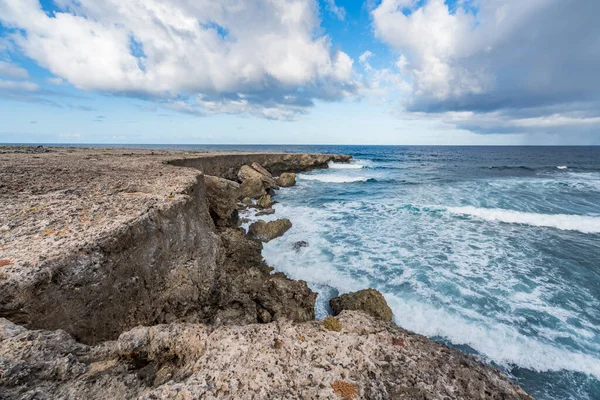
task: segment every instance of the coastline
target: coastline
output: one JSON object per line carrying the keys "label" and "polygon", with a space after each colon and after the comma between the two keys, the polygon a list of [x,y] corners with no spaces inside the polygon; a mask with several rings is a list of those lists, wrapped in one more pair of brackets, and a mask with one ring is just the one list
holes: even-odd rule
{"label": "coastline", "polygon": [[[229,218],[237,212],[237,196],[231,196],[228,188],[242,183],[234,182],[241,167],[256,162],[275,174],[327,166],[328,161],[347,161],[350,157],[326,155],[201,153],[111,149],[53,149],[49,153],[0,153],[3,185],[2,202],[15,206],[2,211],[2,257],[11,263],[2,268],[0,314],[0,330],[0,361],[9,367],[1,382],[12,398],[23,398],[37,387],[50,397],[65,397],[69,393],[86,393],[89,398],[130,397],[155,398],[195,396],[243,398],[300,398],[345,396],[344,387],[360,398],[413,398],[420,395],[435,398],[530,398],[496,369],[466,355],[358,311],[342,311],[340,332],[330,331],[314,320],[314,295],[303,281],[293,281],[281,274],[274,274],[262,259],[260,242],[246,237]],[[25,378],[14,375],[17,368],[39,371]],[[50,366],[54,374],[39,372],[42,366]],[[13,229],[19,232],[17,242],[10,241]],[[111,389],[101,392],[103,383]],[[39,226],[39,220],[51,223]]]}

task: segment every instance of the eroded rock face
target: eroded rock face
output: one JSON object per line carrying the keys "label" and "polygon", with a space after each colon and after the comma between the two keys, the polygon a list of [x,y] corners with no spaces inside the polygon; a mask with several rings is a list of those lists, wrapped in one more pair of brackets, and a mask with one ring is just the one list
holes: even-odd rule
{"label": "eroded rock face", "polygon": [[218,225],[224,225],[228,224],[232,216],[237,209],[237,202],[239,195],[240,185],[236,182],[221,178],[208,175],[204,175],[204,181],[207,198],[209,205],[209,211]]}
{"label": "eroded rock face", "polygon": [[273,221],[266,222],[262,220],[257,221],[250,225],[248,230],[248,234],[254,238],[262,241],[267,242],[281,236],[288,230],[292,227],[292,222],[288,219],[284,218]]}
{"label": "eroded rock face", "polygon": [[346,310],[356,310],[363,311],[371,315],[384,321],[391,321],[393,316],[392,311],[382,294],[376,290],[372,289],[367,289],[356,292],[344,294],[340,296],[333,298],[329,301],[329,303],[335,316]]}
{"label": "eroded rock face", "polygon": [[283,399],[314,398],[337,399],[341,388],[352,389],[360,399],[501,399],[532,400],[527,394],[495,369],[470,356],[357,311],[345,311],[337,317],[341,325],[340,332],[326,330],[319,321],[297,324],[284,320],[270,323],[241,326],[210,326],[199,324],[174,324],[135,328],[123,334],[116,340],[93,347],[79,344],[63,331],[28,331],[0,318],[0,363],[3,373],[0,389],[4,399],[60,399],[83,398],[91,400],[102,399],[255,399],[260,398]]}
{"label": "eroded rock face", "polygon": [[291,280],[281,273],[271,275],[272,269],[265,264],[261,256],[262,245],[260,241],[248,238],[242,229],[227,228],[219,232],[223,242],[225,257],[222,270],[213,294],[216,300],[218,310],[213,321],[218,324],[232,323],[237,324],[243,324],[263,322],[284,318],[299,322],[313,320],[316,294],[312,292],[304,281]]}
{"label": "eroded rock face", "polygon": [[282,173],[277,179],[276,181],[279,186],[284,187],[290,187],[295,185],[296,183],[296,174],[294,173]]}

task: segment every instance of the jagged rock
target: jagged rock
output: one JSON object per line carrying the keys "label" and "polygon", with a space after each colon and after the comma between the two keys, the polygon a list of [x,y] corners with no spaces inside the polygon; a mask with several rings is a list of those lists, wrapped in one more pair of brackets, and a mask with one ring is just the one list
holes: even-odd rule
{"label": "jagged rock", "polygon": [[204,178],[209,206],[209,211],[218,224],[225,225],[232,215],[236,210],[237,206],[237,201],[239,194],[240,185],[236,182],[213,176],[205,175]]}
{"label": "jagged rock", "polygon": [[305,241],[297,241],[299,242],[295,242],[293,246],[294,250],[298,251],[302,248],[308,247],[310,245]]}
{"label": "jagged rock", "polygon": [[279,188],[275,181],[272,177],[265,175],[259,172],[255,169],[247,165],[243,165],[240,169],[238,173],[238,178],[242,183],[248,180],[257,178],[261,180],[265,189],[279,189]]}
{"label": "jagged rock", "polygon": [[273,239],[281,236],[288,230],[292,227],[292,222],[288,219],[278,219],[278,220],[267,222],[260,220],[255,222],[249,226],[249,235],[254,238],[262,241],[267,242]]}
{"label": "jagged rock", "polygon": [[201,399],[298,399],[300,392],[304,398],[337,399],[341,383],[353,388],[358,399],[413,399],[452,400],[499,399],[532,400],[524,391],[497,370],[468,355],[360,312],[345,311],[337,317],[341,326],[340,332],[325,330],[319,322],[295,323],[281,319],[276,322],[238,326],[213,326],[180,323],[136,327],[120,335],[118,339],[92,347],[79,344],[63,331],[32,331],[16,328],[6,320],[0,318],[0,366],[2,373],[0,384],[0,397],[8,399],[165,399],[170,398]]}
{"label": "jagged rock", "polygon": [[275,213],[275,209],[269,208],[271,209],[268,209],[262,210],[256,213],[255,215],[258,216],[270,215]]}
{"label": "jagged rock", "polygon": [[266,209],[271,207],[272,205],[271,196],[267,194],[268,195],[262,196],[257,200],[257,205],[258,207]]}
{"label": "jagged rock", "polygon": [[276,181],[277,184],[282,187],[290,187],[295,185],[296,183],[296,174],[294,173],[282,173]]}
{"label": "jagged rock", "polygon": [[275,320],[282,318],[287,318],[296,321],[309,321],[314,320],[314,306],[317,295],[309,289],[305,281],[291,280],[282,273],[277,273],[270,276],[264,283],[257,296],[260,305],[269,311]]}
{"label": "jagged rock", "polygon": [[267,193],[263,184],[263,182],[260,178],[256,177],[249,177],[240,185],[239,198],[245,199],[246,198],[254,199],[266,195]]}
{"label": "jagged rock", "polygon": [[359,310],[367,313],[384,321],[391,321],[393,316],[392,311],[382,294],[376,290],[372,289],[366,289],[357,292],[344,294],[340,296],[331,299],[329,303],[334,314],[337,315],[345,310]]}
{"label": "jagged rock", "polygon": [[273,177],[269,171],[268,171],[259,164],[255,162],[254,161],[251,165],[252,168],[264,175],[270,178],[274,178]]}

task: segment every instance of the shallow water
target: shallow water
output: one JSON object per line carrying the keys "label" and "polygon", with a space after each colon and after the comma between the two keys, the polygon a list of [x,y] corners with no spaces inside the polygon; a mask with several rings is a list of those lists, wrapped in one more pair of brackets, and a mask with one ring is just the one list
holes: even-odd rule
{"label": "shallow water", "polygon": [[[600,147],[414,147],[334,146],[195,146],[207,149],[345,153],[354,155],[354,163],[299,175],[297,187],[281,190],[277,196],[276,214],[265,219],[289,217],[294,226],[286,235],[265,245],[264,255],[268,263],[293,278],[306,280],[318,294],[317,317],[326,316],[330,297],[372,286],[382,292],[393,309],[397,325],[478,355],[506,371],[531,394],[540,399],[600,399]],[[292,244],[303,239],[310,245],[296,252]]]}

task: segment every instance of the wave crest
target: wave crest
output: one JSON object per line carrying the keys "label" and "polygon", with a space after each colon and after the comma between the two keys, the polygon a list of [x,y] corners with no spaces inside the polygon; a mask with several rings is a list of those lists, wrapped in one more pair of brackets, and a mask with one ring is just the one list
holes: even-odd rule
{"label": "wave crest", "polygon": [[584,233],[600,233],[600,217],[592,216],[561,214],[543,214],[523,212],[503,209],[489,209],[466,206],[464,207],[450,207],[446,209],[450,212],[456,214],[471,216],[486,221],[528,225],[540,227],[547,227],[565,230],[578,231]]}

